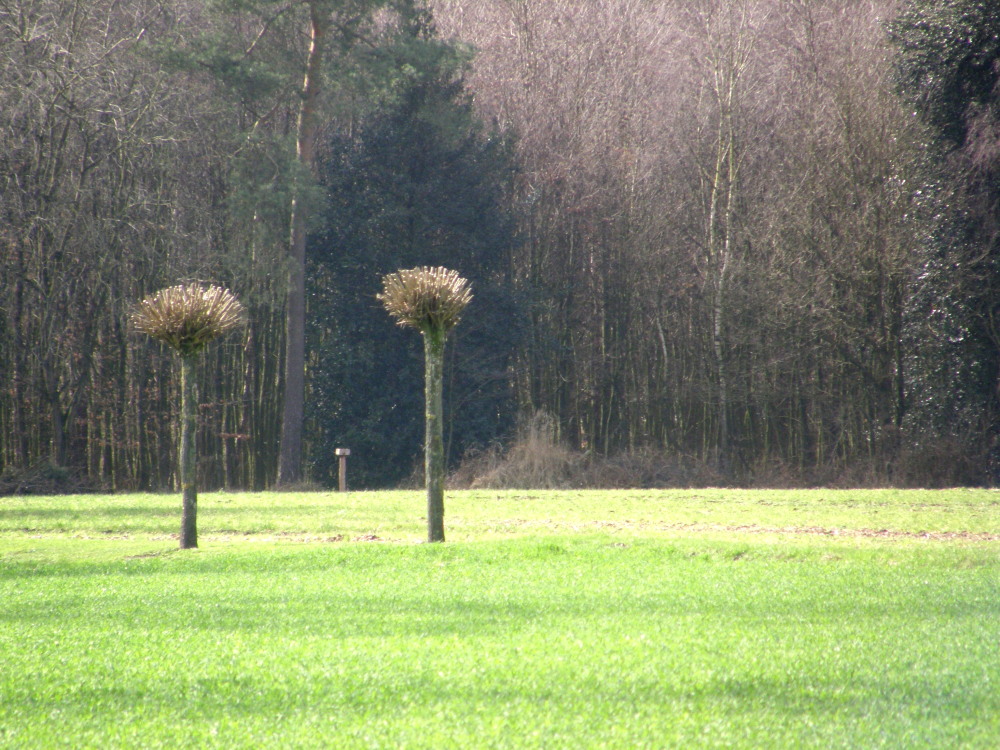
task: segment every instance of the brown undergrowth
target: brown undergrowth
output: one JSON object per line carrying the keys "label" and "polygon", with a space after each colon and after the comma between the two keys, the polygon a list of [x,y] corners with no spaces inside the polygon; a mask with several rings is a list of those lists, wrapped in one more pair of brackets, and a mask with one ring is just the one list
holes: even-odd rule
{"label": "brown undergrowth", "polygon": [[671,489],[697,487],[735,487],[759,489],[834,488],[935,488],[990,486],[989,460],[983,449],[973,441],[941,440],[931,444],[906,447],[899,438],[879,447],[872,456],[846,463],[834,459],[815,465],[798,465],[780,457],[765,458],[752,465],[743,465],[735,459],[727,470],[720,469],[718,462],[696,456],[647,447],[606,455],[570,449],[562,438],[557,420],[543,411],[522,422],[510,444],[469,453],[448,479],[450,489]]}

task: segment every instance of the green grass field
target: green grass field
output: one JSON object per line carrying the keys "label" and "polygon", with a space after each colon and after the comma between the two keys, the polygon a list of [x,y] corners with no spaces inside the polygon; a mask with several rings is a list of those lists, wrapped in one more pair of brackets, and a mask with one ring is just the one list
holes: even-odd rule
{"label": "green grass field", "polygon": [[456,492],[446,496],[446,545],[424,545],[423,498],[419,492],[263,494],[211,493],[200,496],[200,550],[176,551],[179,496],[145,495],[0,498],[0,748],[292,747],[405,748],[996,748],[1000,740],[1000,493],[988,491],[692,491]]}

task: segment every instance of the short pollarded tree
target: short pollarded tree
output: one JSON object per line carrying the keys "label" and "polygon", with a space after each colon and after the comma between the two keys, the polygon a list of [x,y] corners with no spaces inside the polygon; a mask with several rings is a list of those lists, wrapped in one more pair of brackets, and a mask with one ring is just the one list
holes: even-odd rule
{"label": "short pollarded tree", "polygon": [[472,298],[468,282],[455,271],[440,267],[418,267],[389,274],[383,278],[383,292],[377,296],[399,325],[416,328],[423,336],[425,355],[425,476],[427,496],[428,542],[444,542],[444,482],[445,468],[443,438],[443,370],[444,348],[448,333],[459,321],[462,313]]}
{"label": "short pollarded tree", "polygon": [[197,501],[195,439],[197,424],[197,392],[194,374],[194,360],[210,341],[244,324],[245,315],[243,306],[231,292],[221,287],[191,283],[165,288],[141,301],[130,317],[135,329],[165,343],[177,351],[181,358],[181,432],[179,458],[179,471],[182,490],[182,517],[180,543],[182,549],[197,548]]}

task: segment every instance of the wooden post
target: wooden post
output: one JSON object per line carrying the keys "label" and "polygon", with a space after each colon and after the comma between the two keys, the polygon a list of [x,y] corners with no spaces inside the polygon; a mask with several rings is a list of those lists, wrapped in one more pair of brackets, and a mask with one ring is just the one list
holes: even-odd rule
{"label": "wooden post", "polygon": [[338,469],[339,491],[342,492],[347,492],[347,458],[350,454],[350,449],[344,448],[337,448],[334,455],[338,456],[339,462]]}

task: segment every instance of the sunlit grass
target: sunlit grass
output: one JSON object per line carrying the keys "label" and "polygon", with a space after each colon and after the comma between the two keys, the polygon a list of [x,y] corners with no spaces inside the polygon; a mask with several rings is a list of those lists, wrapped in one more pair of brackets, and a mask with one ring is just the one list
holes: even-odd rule
{"label": "sunlit grass", "polygon": [[[427,747],[991,748],[1000,734],[1000,567],[993,493],[688,493],[453,493],[448,496],[449,543],[417,544],[424,531],[420,493],[204,495],[200,515],[203,544],[199,551],[175,550],[177,499],[170,496],[3,498],[0,508],[0,747]],[[896,536],[851,536],[878,517]],[[822,525],[844,531],[838,536],[790,530]],[[925,529],[965,536],[920,536]],[[395,541],[351,543],[374,536]]]}
{"label": "sunlit grass", "polygon": [[[450,491],[446,497],[446,525],[449,541],[466,541],[496,536],[597,531],[626,534],[717,533],[722,534],[882,530],[907,534],[936,533],[1000,534],[1000,492],[989,490],[697,490],[545,491]],[[389,491],[385,492],[237,493],[202,493],[199,497],[199,531],[203,539],[279,535],[299,538],[313,536],[354,538],[366,534],[399,541],[420,541],[426,532],[425,497],[421,491]],[[179,494],[130,494],[0,498],[0,534],[151,538],[177,534],[180,517]]]}

